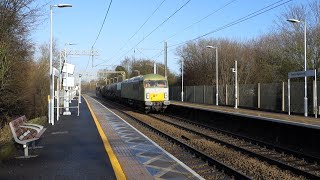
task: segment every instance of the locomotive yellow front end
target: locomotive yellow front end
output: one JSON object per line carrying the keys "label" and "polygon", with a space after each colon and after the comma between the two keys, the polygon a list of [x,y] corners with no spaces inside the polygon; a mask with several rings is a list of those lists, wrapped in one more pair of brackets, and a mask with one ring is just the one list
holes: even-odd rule
{"label": "locomotive yellow front end", "polygon": [[144,94],[145,108],[146,112],[153,111],[158,111],[156,112],[164,111],[170,103],[169,98],[169,92],[168,83],[166,78],[160,75],[154,74],[149,74],[151,75],[146,75],[143,82],[144,88]]}

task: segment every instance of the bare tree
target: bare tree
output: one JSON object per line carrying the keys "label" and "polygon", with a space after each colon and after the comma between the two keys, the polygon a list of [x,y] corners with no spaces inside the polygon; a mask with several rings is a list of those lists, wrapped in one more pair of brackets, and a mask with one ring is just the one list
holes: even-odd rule
{"label": "bare tree", "polygon": [[33,46],[29,38],[29,32],[36,24],[39,10],[39,6],[35,4],[35,0],[4,0],[0,2],[0,120],[4,120],[12,116],[22,114],[27,112],[29,99],[26,89],[27,79],[32,62],[33,50]]}

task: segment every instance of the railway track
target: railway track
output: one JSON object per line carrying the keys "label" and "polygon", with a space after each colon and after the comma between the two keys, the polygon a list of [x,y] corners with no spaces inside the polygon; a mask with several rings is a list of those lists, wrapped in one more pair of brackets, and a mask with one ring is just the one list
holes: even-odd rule
{"label": "railway track", "polygon": [[320,179],[320,172],[319,159],[315,157],[309,156],[304,154],[280,147],[276,146],[232,133],[214,128],[201,124],[193,122],[180,118],[170,116],[158,115],[148,115],[162,122],[168,123],[174,126],[203,137],[209,140],[219,143],[242,153],[247,154],[252,157],[255,157],[261,160],[277,166],[283,169],[288,170],[298,175],[301,175],[309,179]]}

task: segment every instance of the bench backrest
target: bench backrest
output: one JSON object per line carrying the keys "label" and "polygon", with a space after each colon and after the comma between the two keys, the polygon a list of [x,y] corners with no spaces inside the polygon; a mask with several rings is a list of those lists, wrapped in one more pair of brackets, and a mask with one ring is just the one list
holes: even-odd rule
{"label": "bench backrest", "polygon": [[21,118],[24,123],[27,122],[27,119],[25,115],[22,116],[18,118]]}
{"label": "bench backrest", "polygon": [[37,135],[37,131],[36,130],[24,127],[20,127],[22,126],[24,122],[23,121],[23,117],[20,117],[10,122],[9,125],[12,132],[13,136],[16,141],[21,141],[33,138]]}

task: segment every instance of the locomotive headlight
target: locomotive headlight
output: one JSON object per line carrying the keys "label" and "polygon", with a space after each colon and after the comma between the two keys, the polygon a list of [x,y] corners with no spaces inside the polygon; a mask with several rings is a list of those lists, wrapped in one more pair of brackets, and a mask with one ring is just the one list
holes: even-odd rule
{"label": "locomotive headlight", "polygon": [[164,93],[164,98],[167,99],[168,98],[168,94],[166,93]]}
{"label": "locomotive headlight", "polygon": [[150,94],[148,93],[146,93],[146,99],[149,99],[150,98]]}

